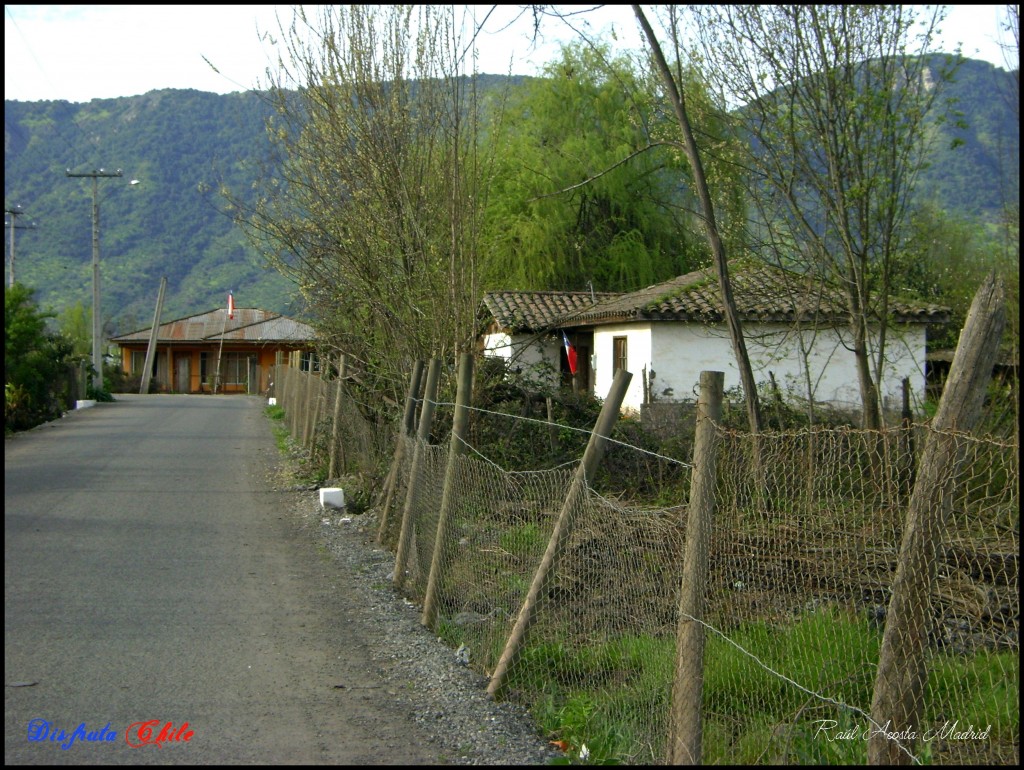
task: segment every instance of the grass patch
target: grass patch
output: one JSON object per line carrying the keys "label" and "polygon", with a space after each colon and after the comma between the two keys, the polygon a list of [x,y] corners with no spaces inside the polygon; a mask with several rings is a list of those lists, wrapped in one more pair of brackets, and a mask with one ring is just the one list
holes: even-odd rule
{"label": "grass patch", "polygon": [[[711,632],[705,640],[703,763],[712,764],[865,764],[870,725],[864,715],[826,700],[869,711],[882,632],[864,618],[832,608],[819,609],[783,626],[760,622],[743,624],[729,633],[730,642]],[[590,764],[657,763],[665,761],[665,740],[674,671],[674,639],[627,635],[583,646],[555,640],[529,645],[512,673],[508,686],[527,702],[541,730],[551,739],[565,741],[570,748],[563,762],[578,763],[581,746],[587,746]],[[929,662],[926,720],[932,735],[959,719],[959,729],[992,727],[987,746],[962,746],[938,740],[919,741],[914,752],[923,763],[956,761],[962,749],[995,759],[1011,755],[1019,734],[1019,658],[1015,652],[982,652],[969,657],[933,653]]]}
{"label": "grass patch", "polygon": [[283,423],[285,413],[282,407],[277,405],[265,407],[264,411],[266,415],[272,422],[272,430],[276,445],[279,451],[283,455],[287,455],[289,447],[288,446],[289,432],[287,428]]}

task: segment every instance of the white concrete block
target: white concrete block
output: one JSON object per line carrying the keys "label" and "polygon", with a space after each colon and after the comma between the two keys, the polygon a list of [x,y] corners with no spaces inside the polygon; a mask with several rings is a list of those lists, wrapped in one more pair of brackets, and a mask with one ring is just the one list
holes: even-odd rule
{"label": "white concrete block", "polygon": [[89,399],[84,400],[77,400],[75,409],[82,409],[92,407],[97,403],[95,400]]}
{"label": "white concrete block", "polygon": [[320,488],[320,503],[323,508],[331,507],[336,508],[345,508],[344,492],[342,488]]}

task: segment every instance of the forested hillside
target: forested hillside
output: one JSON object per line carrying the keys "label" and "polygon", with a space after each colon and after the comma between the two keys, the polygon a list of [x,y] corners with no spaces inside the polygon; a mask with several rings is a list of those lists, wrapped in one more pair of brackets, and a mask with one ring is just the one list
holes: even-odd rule
{"label": "forested hillside", "polygon": [[[15,234],[16,278],[37,290],[41,306],[58,312],[78,302],[91,308],[92,180],[67,177],[67,173],[123,170],[123,177],[99,179],[103,314],[108,334],[149,326],[161,275],[169,279],[164,318],[173,318],[217,307],[233,289],[237,304],[302,315],[301,301],[290,282],[267,266],[223,210],[222,184],[244,199],[256,179],[265,177],[270,147],[263,124],[270,109],[260,93],[217,95],[194,91],[162,90],[135,97],[95,100],[89,103],[5,101],[5,208],[20,207]],[[960,125],[946,124],[936,142],[931,166],[925,173],[916,196],[957,217],[990,224],[998,221],[1007,200],[1019,200],[1019,127],[1014,105],[1008,99],[1016,76],[981,61],[965,61],[948,93],[961,114]]]}
{"label": "forested hillside", "polygon": [[91,309],[92,179],[67,177],[67,173],[122,170],[123,177],[98,179],[103,315],[110,333],[150,324],[161,275],[168,278],[164,317],[173,318],[219,306],[233,289],[237,304],[293,313],[291,284],[265,266],[227,215],[218,189],[223,184],[242,190],[250,186],[269,150],[264,124],[267,108],[259,93],[219,95],[187,90],[160,90],[136,97],[96,100],[82,105],[65,102],[5,102],[5,207],[21,206],[15,245],[17,281],[36,287],[42,307],[59,310],[78,301]]}

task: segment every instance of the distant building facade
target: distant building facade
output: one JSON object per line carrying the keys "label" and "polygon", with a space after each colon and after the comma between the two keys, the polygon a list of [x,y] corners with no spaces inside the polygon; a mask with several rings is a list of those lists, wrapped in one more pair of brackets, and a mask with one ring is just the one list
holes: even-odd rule
{"label": "distant building facade", "polygon": [[[194,393],[236,393],[262,394],[269,389],[272,368],[280,355],[283,363],[298,361],[302,367],[309,364],[315,336],[314,330],[308,325],[274,312],[253,308],[234,308],[233,318],[227,318],[227,309],[221,308],[161,324],[158,329],[152,375],[156,390],[163,392]],[[128,375],[141,375],[144,369],[152,327],[112,338],[112,342],[120,347],[122,368]]]}

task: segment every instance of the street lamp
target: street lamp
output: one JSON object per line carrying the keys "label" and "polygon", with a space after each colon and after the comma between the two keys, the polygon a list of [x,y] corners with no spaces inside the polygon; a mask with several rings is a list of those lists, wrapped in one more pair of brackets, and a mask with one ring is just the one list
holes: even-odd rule
{"label": "street lamp", "polygon": [[[83,178],[87,177],[92,179],[92,259],[93,293],[92,344],[92,363],[96,373],[93,387],[98,391],[102,391],[104,383],[103,378],[101,343],[102,337],[102,327],[100,293],[100,275],[99,262],[100,258],[99,239],[99,213],[98,182],[99,178],[122,177],[124,173],[119,169],[115,172],[107,172],[103,169],[86,173],[73,173],[68,168],[66,172],[67,177]],[[129,184],[133,186],[139,184],[139,180],[133,179]]]}

